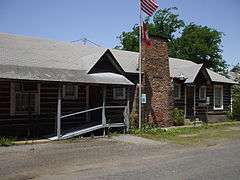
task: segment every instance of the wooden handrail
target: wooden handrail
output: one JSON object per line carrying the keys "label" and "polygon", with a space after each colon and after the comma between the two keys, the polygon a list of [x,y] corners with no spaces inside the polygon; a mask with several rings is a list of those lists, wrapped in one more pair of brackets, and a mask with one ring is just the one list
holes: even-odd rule
{"label": "wooden handrail", "polygon": [[61,119],[75,115],[76,115],[89,112],[92,111],[104,108],[102,106],[100,107],[94,108],[82,111],[70,114],[62,116],[61,115]]}
{"label": "wooden handrail", "polygon": [[[72,116],[85,113],[93,111],[98,110],[103,108],[103,106],[101,106],[99,107],[90,109],[78,112],[70,114],[65,115],[60,117],[61,119]],[[124,108],[127,106],[106,106],[104,107],[109,109],[111,108],[115,109],[114,108],[116,109],[117,108]]]}
{"label": "wooden handrail", "polygon": [[127,106],[105,106],[105,108],[114,108],[112,109],[117,108],[121,109],[119,108],[125,108]]}

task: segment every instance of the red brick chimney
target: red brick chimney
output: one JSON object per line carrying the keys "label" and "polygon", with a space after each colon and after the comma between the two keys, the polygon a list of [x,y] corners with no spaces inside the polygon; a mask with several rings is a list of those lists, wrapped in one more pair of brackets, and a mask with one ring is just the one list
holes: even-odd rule
{"label": "red brick chimney", "polygon": [[144,112],[144,117],[148,122],[156,124],[162,127],[171,126],[170,112],[172,103],[171,86],[171,82],[169,69],[168,50],[167,39],[157,36],[150,36],[150,41],[151,39],[152,45],[150,46],[146,45],[143,41],[142,46],[142,62],[143,82],[143,93],[145,93],[147,97],[147,103],[143,104]]}

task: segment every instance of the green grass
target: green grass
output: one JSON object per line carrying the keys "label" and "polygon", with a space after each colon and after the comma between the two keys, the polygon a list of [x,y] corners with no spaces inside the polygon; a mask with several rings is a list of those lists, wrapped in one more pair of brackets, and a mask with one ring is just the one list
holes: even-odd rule
{"label": "green grass", "polygon": [[10,138],[0,137],[0,146],[9,146],[14,145],[15,138],[14,140],[14,138]]}
{"label": "green grass", "polygon": [[227,122],[223,123],[219,123],[206,125],[203,125],[199,127],[184,127],[174,128],[166,130],[159,128],[144,128],[141,130],[136,129],[131,131],[130,133],[139,136],[156,140],[166,141],[170,141],[178,144],[189,145],[210,145],[218,143],[225,140],[229,140],[240,139],[240,122]]}

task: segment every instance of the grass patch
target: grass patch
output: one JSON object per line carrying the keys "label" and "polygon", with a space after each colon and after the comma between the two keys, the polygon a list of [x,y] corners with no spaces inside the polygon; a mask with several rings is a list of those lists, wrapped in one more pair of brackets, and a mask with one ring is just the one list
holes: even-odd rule
{"label": "grass patch", "polygon": [[14,140],[14,138],[10,138],[0,137],[0,146],[9,146],[14,145],[15,138]]}
{"label": "grass patch", "polygon": [[186,145],[209,145],[217,143],[220,141],[227,140],[240,139],[240,122],[226,122],[224,123],[220,123],[204,125],[197,127],[187,127],[171,128],[167,130],[159,128],[144,128],[141,130],[135,129],[130,132],[132,134],[139,136],[156,140],[166,141],[170,141],[176,143]]}

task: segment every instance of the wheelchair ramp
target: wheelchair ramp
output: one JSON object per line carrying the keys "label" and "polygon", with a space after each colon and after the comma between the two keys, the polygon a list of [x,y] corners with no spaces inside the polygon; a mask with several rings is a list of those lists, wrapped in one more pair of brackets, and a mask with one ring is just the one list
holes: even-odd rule
{"label": "wheelchair ramp", "polygon": [[[77,130],[75,130],[71,132],[65,134],[60,137],[60,141],[61,140],[72,138],[83,134],[97,130],[102,129],[104,127],[101,123],[101,125],[98,125],[83,129]],[[50,140],[59,140],[57,136],[55,136],[50,138],[48,139]]]}

